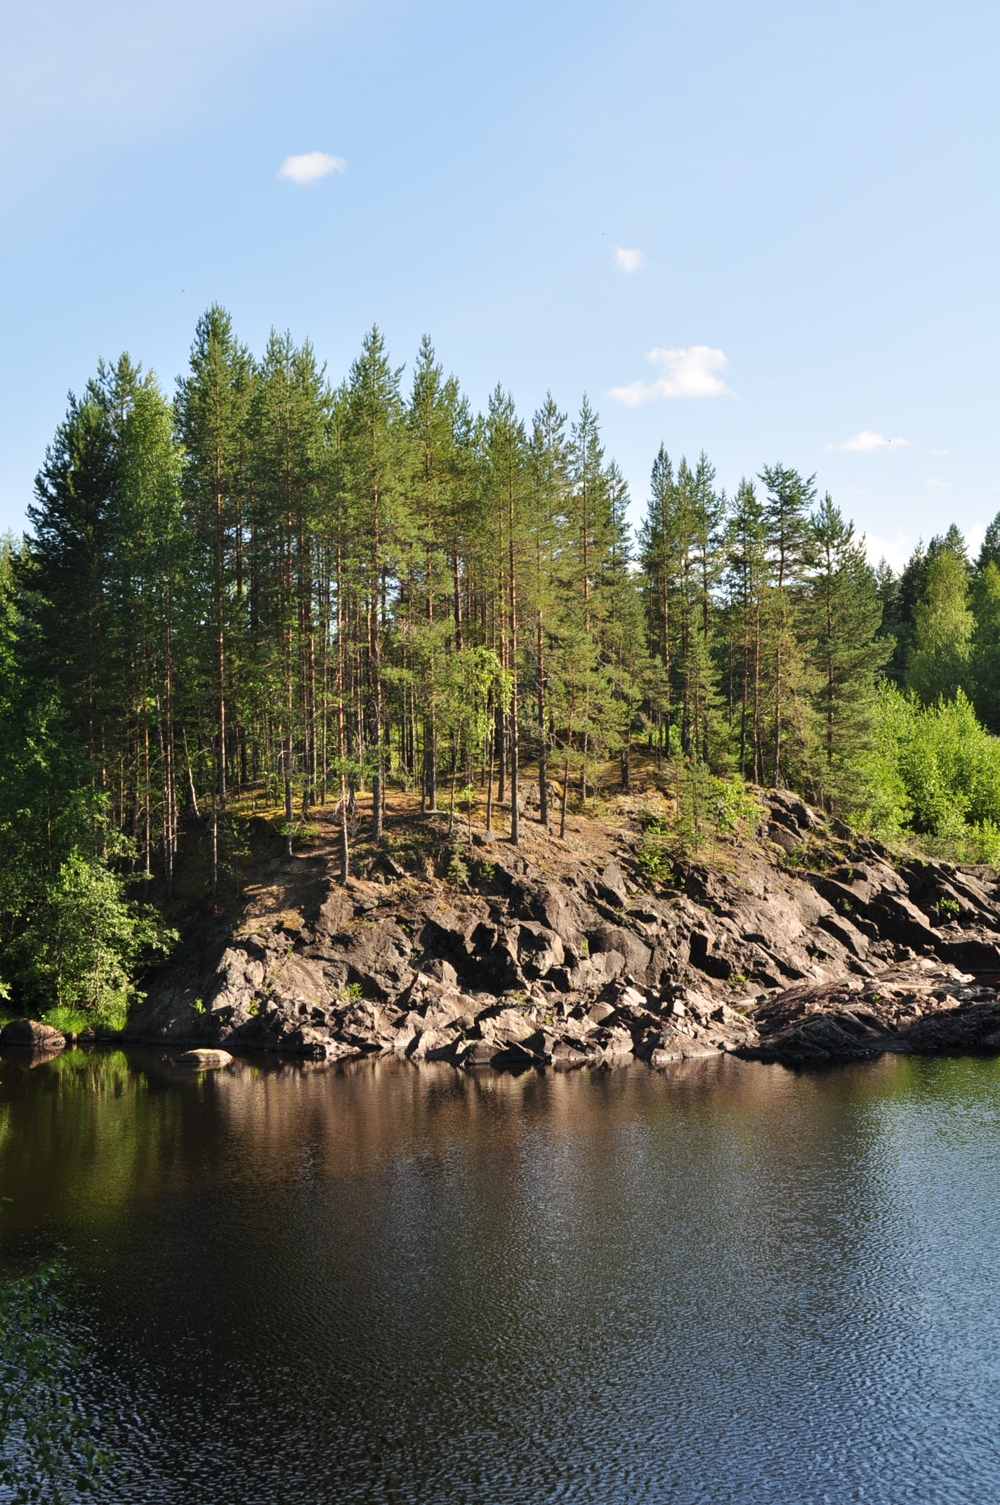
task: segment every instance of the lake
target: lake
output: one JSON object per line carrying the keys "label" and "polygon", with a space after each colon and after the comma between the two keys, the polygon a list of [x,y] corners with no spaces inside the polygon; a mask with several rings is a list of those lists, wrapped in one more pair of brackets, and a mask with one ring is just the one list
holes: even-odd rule
{"label": "lake", "polygon": [[635,1063],[618,1070],[514,1075],[375,1061],[335,1067],[243,1061],[224,1071],[196,1074],[154,1051],[72,1050],[29,1071],[7,1057],[0,1069],[0,1236],[5,1269],[63,1245],[77,1280],[76,1306],[97,1354],[85,1387],[107,1413],[120,1468],[101,1500],[212,1505],[433,1502],[437,1505],[664,1502],[984,1502],[1000,1495],[1000,1061],[890,1057],[813,1076],[727,1058],[657,1072]]}

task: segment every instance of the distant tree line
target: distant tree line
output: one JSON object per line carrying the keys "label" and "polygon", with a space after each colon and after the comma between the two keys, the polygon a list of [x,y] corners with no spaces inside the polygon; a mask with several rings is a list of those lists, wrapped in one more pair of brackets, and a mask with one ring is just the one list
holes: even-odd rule
{"label": "distant tree line", "polygon": [[[405,783],[431,812],[474,789],[488,820],[518,842],[525,809],[558,831],[570,797],[585,801],[611,759],[627,792],[638,746],[662,761],[791,786],[834,811],[862,808],[878,762],[886,677],[930,704],[964,690],[989,729],[1000,730],[1000,525],[994,524],[974,569],[956,529],[917,552],[900,577],[867,564],[862,539],[809,477],[773,464],[726,496],[708,462],[655,456],[643,525],[632,537],[625,481],[602,447],[597,418],[586,399],[572,421],[550,396],[528,422],[499,386],[478,414],[423,340],[407,388],[374,328],[343,382],[332,386],[310,347],[273,333],[260,361],[236,337],[228,314],[213,306],[198,323],[188,371],[172,399],[127,357],[100,369],[61,422],[38,477],[27,539],[7,542],[0,566],[0,828],[10,860],[0,874],[0,943],[16,969],[34,961],[36,988],[52,987],[70,914],[103,913],[95,932],[129,931],[119,876],[161,875],[169,894],[185,811],[208,822],[213,892],[229,831],[225,812],[251,787],[284,808],[286,838],[315,805],[335,805],[346,877],[355,793],[371,791],[371,838],[381,839],[387,784]],[[103,978],[113,964],[103,952],[73,966]],[[53,912],[59,886],[74,896]]]}

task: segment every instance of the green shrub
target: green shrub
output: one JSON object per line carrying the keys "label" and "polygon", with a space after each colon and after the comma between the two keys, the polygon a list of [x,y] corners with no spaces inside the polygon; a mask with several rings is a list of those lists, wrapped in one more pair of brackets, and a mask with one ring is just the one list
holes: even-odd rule
{"label": "green shrub", "polygon": [[[64,1006],[58,1006],[44,1012],[41,1016],[41,1021],[65,1033],[79,1034],[94,1022],[89,1015],[79,1010]],[[120,1024],[112,1027],[120,1028],[124,1026],[125,1016],[123,1011]]]}
{"label": "green shrub", "polygon": [[880,691],[874,748],[860,762],[865,795],[865,823],[890,840],[915,836],[926,849],[962,860],[1000,862],[1000,738],[990,735],[979,722],[970,701],[960,689],[954,698],[925,707],[914,697],[887,683]]}
{"label": "green shrub", "polygon": [[90,1022],[119,1027],[133,993],[132,972],[142,960],[167,953],[177,937],[154,912],[141,910],[126,899],[124,881],[102,862],[74,851],[62,864],[57,877],[8,951],[25,1001],[50,1009],[67,1009],[87,1015]]}

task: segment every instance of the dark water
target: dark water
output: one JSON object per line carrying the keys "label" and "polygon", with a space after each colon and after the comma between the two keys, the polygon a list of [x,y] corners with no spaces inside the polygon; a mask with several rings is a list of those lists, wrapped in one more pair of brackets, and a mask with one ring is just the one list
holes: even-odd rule
{"label": "dark water", "polygon": [[112,1412],[121,1472],[102,1498],[117,1502],[437,1502],[496,1505],[512,1502],[979,1502],[1000,1500],[1000,1064],[985,1060],[887,1060],[818,1077],[726,1061],[665,1074],[637,1067],[605,1074],[505,1076],[366,1064],[344,1070],[240,1064],[225,1073],[193,1075],[155,1055],[72,1052],[31,1071],[0,1065],[0,1193],[13,1199],[2,1218],[3,1259],[16,1263],[62,1242],[80,1279],[79,1307],[100,1355],[87,1386]]}

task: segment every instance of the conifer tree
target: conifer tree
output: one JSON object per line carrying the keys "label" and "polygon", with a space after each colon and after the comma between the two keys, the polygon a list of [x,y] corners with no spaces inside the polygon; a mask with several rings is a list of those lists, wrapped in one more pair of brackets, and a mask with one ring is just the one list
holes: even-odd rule
{"label": "conifer tree", "polygon": [[663,667],[663,709],[659,727],[661,748],[668,758],[671,754],[671,717],[672,636],[675,629],[672,613],[677,551],[676,496],[672,465],[662,442],[651,472],[649,504],[640,535],[640,557],[646,613],[651,646]]}
{"label": "conifer tree", "polygon": [[385,638],[389,617],[389,585],[399,544],[403,433],[400,388],[401,369],[391,367],[382,333],[374,326],[364,340],[361,354],[352,365],[347,388],[344,445],[345,468],[354,511],[361,607],[365,626],[361,673],[365,700],[365,730],[360,740],[370,756],[372,772],[372,838],[379,842],[382,837],[386,763],[383,670]]}
{"label": "conifer tree", "polygon": [[738,741],[738,766],[742,775],[761,783],[763,776],[762,658],[769,575],[764,507],[757,497],[752,481],[742,478],[728,519],[726,549],[727,665],[729,717]]}
{"label": "conifer tree", "polygon": [[882,611],[875,575],[865,557],[863,547],[827,492],[810,520],[807,548],[810,652],[815,673],[814,701],[820,724],[821,751],[816,770],[818,793],[829,810],[836,800],[849,802],[858,759],[870,746],[875,715],[877,675],[891,652],[891,643],[877,637]]}
{"label": "conifer tree", "polygon": [[768,643],[771,669],[772,742],[768,772],[776,787],[789,772],[797,754],[800,762],[806,754],[809,734],[806,688],[806,655],[801,630],[801,617],[797,609],[801,593],[801,572],[806,539],[808,509],[815,497],[814,478],[803,479],[797,471],[778,465],[765,467],[760,476],[768,493],[764,516],[773,587],[769,600]]}
{"label": "conifer tree", "polygon": [[204,724],[213,756],[212,807],[226,807],[230,752],[234,734],[230,702],[237,692],[236,671],[240,661],[239,635],[243,624],[243,548],[248,486],[249,424],[257,374],[248,349],[235,338],[229,313],[214,304],[198,322],[190,359],[190,374],[180,381],[177,396],[178,431],[187,457],[181,482],[192,543],[192,585],[196,598],[194,609],[204,626],[195,652],[199,675],[211,694],[211,713]]}

